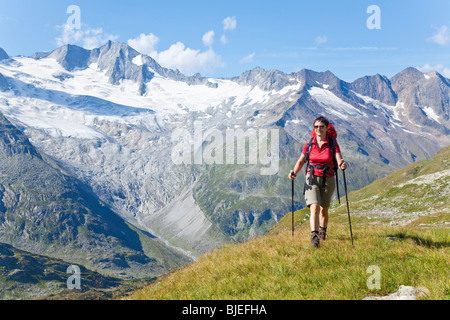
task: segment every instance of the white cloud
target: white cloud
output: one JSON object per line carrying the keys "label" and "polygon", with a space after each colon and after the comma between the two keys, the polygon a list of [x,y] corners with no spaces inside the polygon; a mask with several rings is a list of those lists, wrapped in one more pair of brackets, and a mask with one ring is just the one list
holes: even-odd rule
{"label": "white cloud", "polygon": [[445,77],[449,79],[450,79],[450,68],[444,68],[440,73]]}
{"label": "white cloud", "polygon": [[327,42],[328,40],[326,36],[317,36],[315,40],[316,45],[319,45]]}
{"label": "white cloud", "polygon": [[237,25],[237,22],[236,17],[232,16],[234,17],[228,17],[224,19],[222,23],[223,23],[223,30],[235,30]]}
{"label": "white cloud", "polygon": [[211,30],[204,34],[202,38],[204,45],[209,47],[208,50],[204,51],[188,48],[181,42],[173,43],[167,50],[159,51],[156,49],[160,39],[155,35],[151,33],[147,34],[140,34],[140,36],[134,39],[129,39],[128,44],[139,52],[150,56],[154,59],[161,65],[167,68],[180,70],[184,75],[191,75],[195,73],[208,73],[219,67],[223,67],[224,63],[219,55],[213,50],[212,45],[214,41],[215,32]]}
{"label": "white cloud", "polygon": [[209,31],[203,35],[202,40],[205,46],[207,46],[211,47],[214,42],[215,31],[211,30]]}
{"label": "white cloud", "polygon": [[449,78],[450,78],[450,68],[445,67],[443,64],[438,64],[434,66],[433,66],[429,64],[426,64],[421,67],[418,67],[416,68],[422,72],[428,72],[435,71],[443,75],[444,77]]}
{"label": "white cloud", "polygon": [[222,35],[220,39],[221,43],[224,45],[228,43],[229,41],[225,35]]}
{"label": "white cloud", "polygon": [[220,55],[216,54],[212,48],[210,48],[206,51],[202,52],[201,51],[188,48],[181,42],[172,45],[166,50],[159,53],[157,60],[162,66],[173,69],[178,69],[183,73],[187,75],[191,75],[198,72],[203,74],[211,72],[216,68],[225,66]]}
{"label": "white cloud", "polygon": [[241,65],[242,64],[245,63],[249,63],[253,62],[253,59],[256,53],[254,52],[250,54],[240,60]]}
{"label": "white cloud", "polygon": [[[232,16],[234,17],[229,17],[225,18],[222,22],[224,31],[231,31],[235,30],[237,26],[237,22],[236,17]],[[226,35],[224,34],[223,34],[220,39],[221,43],[224,45],[228,43],[229,41]]]}
{"label": "white cloud", "polygon": [[58,46],[69,44],[74,44],[79,45],[86,49],[91,49],[99,47],[105,43],[110,40],[113,41],[119,38],[118,36],[105,33],[102,28],[89,28],[88,26],[84,26],[84,28],[76,29],[66,24],[56,27],[61,30],[60,36],[55,38],[55,40]]}
{"label": "white cloud", "polygon": [[129,39],[127,44],[139,52],[150,56],[155,59],[159,56],[157,52],[156,47],[159,41],[158,37],[151,33],[147,35],[141,32],[140,36],[134,39]]}
{"label": "white cloud", "polygon": [[437,33],[431,37],[426,40],[429,41],[436,43],[440,45],[446,45],[450,44],[450,35],[447,25],[446,27],[445,25],[440,28],[439,28]]}

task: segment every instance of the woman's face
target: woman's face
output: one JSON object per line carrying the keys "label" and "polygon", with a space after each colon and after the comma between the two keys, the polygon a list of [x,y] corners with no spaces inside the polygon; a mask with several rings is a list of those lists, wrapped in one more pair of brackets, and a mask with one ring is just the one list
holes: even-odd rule
{"label": "woman's face", "polygon": [[323,123],[319,121],[316,121],[314,124],[314,129],[316,133],[316,135],[323,136],[326,132],[326,125]]}

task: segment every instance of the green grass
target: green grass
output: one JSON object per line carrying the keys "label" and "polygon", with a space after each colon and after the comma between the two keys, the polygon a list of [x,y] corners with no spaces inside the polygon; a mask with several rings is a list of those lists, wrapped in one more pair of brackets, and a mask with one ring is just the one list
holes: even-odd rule
{"label": "green grass", "polygon": [[[384,295],[394,292],[402,285],[427,288],[430,293],[427,299],[450,299],[449,268],[448,230],[440,229],[419,232],[406,228],[390,228],[378,227],[364,228],[356,227],[354,231],[355,246],[352,248],[348,227],[341,224],[332,224],[329,237],[318,250],[310,247],[308,226],[304,225],[298,228],[293,238],[289,229],[257,238],[246,243],[230,245],[202,256],[198,261],[178,271],[161,278],[155,283],[131,295],[128,299],[166,299],[170,300],[187,299],[275,299],[361,299],[370,295]],[[371,274],[366,271],[373,264],[381,269],[381,290],[370,290],[367,285],[367,281]]]}
{"label": "green grass", "polygon": [[[267,234],[244,243],[229,245],[206,254],[190,265],[162,277],[142,289],[135,292],[125,299],[166,299],[170,300],[187,299],[205,300],[212,299],[266,300],[319,299],[346,299],[359,300],[368,296],[387,295],[398,290],[401,285],[425,288],[428,294],[419,299],[450,300],[450,235],[448,225],[450,219],[448,185],[448,177],[424,184],[406,183],[412,179],[449,168],[450,147],[446,147],[432,159],[416,163],[375,182],[364,188],[349,194],[354,241],[354,248],[351,243],[345,197],[341,199],[342,204],[332,203],[327,239],[318,250],[310,246],[309,209],[295,211],[295,236],[291,235],[291,213],[284,216]],[[368,281],[372,274],[367,272],[370,266],[378,266],[380,271],[380,289],[369,289]]]}

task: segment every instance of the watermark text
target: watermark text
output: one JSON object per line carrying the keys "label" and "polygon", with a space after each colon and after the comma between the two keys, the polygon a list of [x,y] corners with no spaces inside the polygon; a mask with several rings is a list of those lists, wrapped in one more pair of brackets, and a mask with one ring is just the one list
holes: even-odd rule
{"label": "watermark text", "polygon": [[246,130],[240,129],[226,129],[225,133],[217,129],[203,130],[203,125],[201,121],[195,121],[193,135],[186,129],[176,129],[172,134],[171,141],[175,144],[171,151],[171,159],[174,164],[193,164],[198,165],[207,164],[211,165],[213,164],[220,165],[224,164],[231,165],[235,164],[242,165],[246,164],[251,165],[262,165],[260,171],[261,175],[273,175],[277,173],[279,169],[279,129],[258,129],[250,128]]}
{"label": "watermark text", "polygon": [[75,289],[81,290],[81,272],[79,267],[75,265],[72,265],[68,267],[66,272],[73,275],[70,276],[67,280],[66,285],[67,283],[67,288],[72,290]]}

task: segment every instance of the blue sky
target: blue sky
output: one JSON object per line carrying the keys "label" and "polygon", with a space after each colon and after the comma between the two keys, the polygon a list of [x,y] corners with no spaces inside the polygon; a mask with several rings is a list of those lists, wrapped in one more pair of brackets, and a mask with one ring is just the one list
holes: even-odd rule
{"label": "blue sky", "polygon": [[[79,1],[73,0],[20,0],[8,1],[0,0],[0,46],[11,56],[23,55],[29,56],[38,51],[50,51],[65,43],[70,43],[88,48],[99,47],[109,39],[127,43],[144,53],[152,56],[163,66],[179,69],[187,75],[199,72],[204,76],[231,77],[258,66],[267,70],[276,69],[288,73],[306,68],[318,71],[329,70],[342,79],[349,82],[366,75],[381,74],[390,77],[410,66],[426,71],[436,70],[450,79],[450,0],[394,0],[288,1],[244,0],[140,1],[134,0],[122,1],[100,0]],[[75,11],[67,12],[70,5],[76,5],[79,9],[79,20],[74,20]],[[370,5],[376,5],[380,11],[368,11]],[[77,21],[81,22],[79,28],[72,23]],[[370,27],[379,23],[379,28],[368,27],[368,19]]]}

